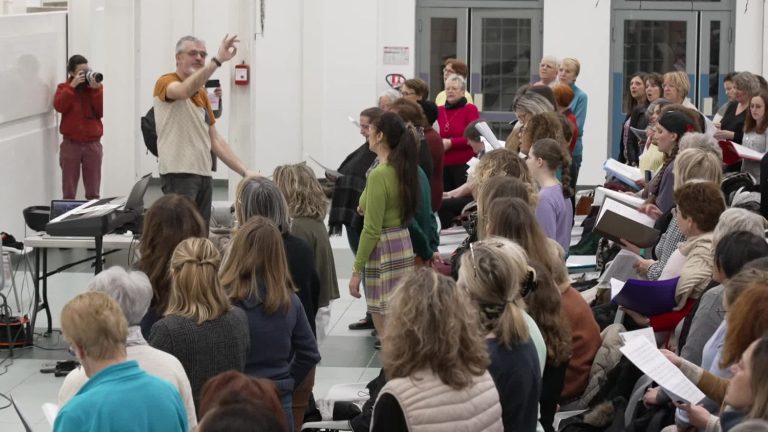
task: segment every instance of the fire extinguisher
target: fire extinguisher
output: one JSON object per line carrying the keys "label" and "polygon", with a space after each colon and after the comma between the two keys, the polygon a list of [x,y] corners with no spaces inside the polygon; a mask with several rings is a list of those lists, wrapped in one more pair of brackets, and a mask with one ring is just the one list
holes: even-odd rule
{"label": "fire extinguisher", "polygon": [[249,81],[249,65],[246,64],[244,59],[241,64],[235,65],[234,69],[234,73],[235,79],[234,81],[236,85],[247,85]]}

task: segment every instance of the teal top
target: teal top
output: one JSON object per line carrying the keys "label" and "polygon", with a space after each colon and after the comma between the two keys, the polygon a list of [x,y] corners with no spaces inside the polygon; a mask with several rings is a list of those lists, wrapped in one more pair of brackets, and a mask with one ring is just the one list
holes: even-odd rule
{"label": "teal top", "polygon": [[359,199],[359,207],[364,211],[364,223],[352,271],[361,272],[369,259],[379,240],[383,229],[397,227],[405,227],[401,217],[399,182],[395,169],[386,162],[382,162],[369,173],[365,187]]}
{"label": "teal top", "polygon": [[139,366],[137,361],[130,360],[103,369],[88,380],[78,392],[59,412],[55,420],[53,428],[54,432],[108,432],[112,431],[131,432],[187,432],[188,428],[186,412],[179,393],[171,383],[146,373]]}
{"label": "teal top", "polygon": [[436,220],[431,211],[431,190],[429,180],[423,169],[419,166],[418,170],[419,178],[420,194],[418,207],[414,218],[409,221],[408,228],[414,252],[419,257],[424,260],[429,260],[438,249],[439,243],[439,235]]}

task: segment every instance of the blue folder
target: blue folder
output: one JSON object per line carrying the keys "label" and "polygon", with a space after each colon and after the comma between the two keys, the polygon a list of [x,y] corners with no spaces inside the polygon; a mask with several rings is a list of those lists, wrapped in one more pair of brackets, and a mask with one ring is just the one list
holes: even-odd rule
{"label": "blue folder", "polygon": [[620,306],[630,309],[648,317],[671,311],[677,304],[675,297],[676,288],[679,277],[671,279],[656,281],[652,281],[632,279],[627,280],[620,292],[613,297],[612,301]]}

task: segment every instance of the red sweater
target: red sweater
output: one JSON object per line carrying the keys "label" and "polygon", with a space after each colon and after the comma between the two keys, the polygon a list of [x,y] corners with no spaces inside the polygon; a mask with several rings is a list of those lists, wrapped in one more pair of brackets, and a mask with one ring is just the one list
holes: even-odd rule
{"label": "red sweater", "polygon": [[75,141],[87,142],[99,140],[103,134],[103,127],[101,119],[103,115],[103,85],[97,89],[87,86],[80,90],[76,90],[70,86],[70,79],[66,82],[59,84],[56,91],[53,104],[57,112],[61,113],[60,133],[66,138]]}
{"label": "red sweater", "polygon": [[572,156],[576,145],[578,137],[578,126],[577,119],[574,113],[569,109],[568,109],[563,113],[567,120],[571,123],[572,127],[573,135],[571,140],[569,144],[569,151]]}
{"label": "red sweater", "polygon": [[443,147],[440,135],[432,128],[430,127],[424,130],[425,139],[429,147],[432,161],[432,175],[430,179],[431,193],[431,205],[432,211],[436,211],[441,207],[443,196],[443,175],[444,153]]}
{"label": "red sweater", "polygon": [[463,135],[466,126],[473,121],[479,119],[479,113],[475,105],[468,103],[465,106],[449,109],[444,106],[438,107],[438,116],[439,132],[442,139],[451,139],[451,147],[445,152],[444,159],[444,166],[453,166],[466,164],[473,156],[474,152]]}
{"label": "red sweater", "polygon": [[570,324],[572,337],[572,354],[566,372],[564,385],[560,399],[566,401],[581,396],[588,383],[592,363],[602,343],[599,327],[589,306],[580,293],[570,286],[562,295],[562,309]]}

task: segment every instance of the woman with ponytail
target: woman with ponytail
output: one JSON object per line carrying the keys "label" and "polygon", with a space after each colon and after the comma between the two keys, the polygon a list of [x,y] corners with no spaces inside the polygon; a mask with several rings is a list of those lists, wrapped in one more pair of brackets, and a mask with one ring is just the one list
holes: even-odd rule
{"label": "woman with ponytail", "polygon": [[202,386],[209,378],[229,370],[244,371],[249,342],[248,325],[246,317],[242,310],[232,307],[219,282],[218,273],[221,256],[211,240],[200,238],[188,238],[177,245],[170,260],[171,290],[165,316],[153,325],[149,339],[150,345],[174,356],[181,362],[189,379],[196,408],[199,409],[199,399]]}
{"label": "woman with ponytail", "polygon": [[[573,194],[570,184],[570,156],[560,143],[549,137],[535,142],[529,152],[526,162],[531,173],[539,185],[539,198],[536,210],[536,217],[546,236],[556,241],[567,252],[570,246],[573,211],[570,200]],[[557,177],[558,170],[562,176],[562,183]]]}
{"label": "woman with ponytail", "polygon": [[364,224],[349,284],[350,295],[357,298],[361,297],[359,289],[362,278],[365,277],[366,301],[378,334],[384,338],[384,318],[390,297],[400,279],[414,269],[414,254],[407,225],[416,212],[420,196],[419,188],[413,187],[419,183],[416,133],[412,127],[407,127],[398,114],[386,113],[371,123],[369,135],[370,149],[377,155],[378,165],[369,173],[365,189],[360,197],[358,212],[364,215]]}
{"label": "woman with ponytail", "polygon": [[470,253],[463,254],[458,284],[468,291],[480,314],[480,322],[485,333],[491,363],[488,369],[497,387],[501,404],[504,429],[508,431],[534,431],[537,425],[538,402],[541,391],[541,365],[526,321],[525,304],[522,297],[523,287],[529,279],[529,270],[526,253],[520,246],[506,239],[496,237],[472,243]]}

